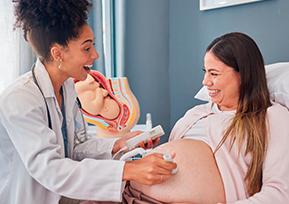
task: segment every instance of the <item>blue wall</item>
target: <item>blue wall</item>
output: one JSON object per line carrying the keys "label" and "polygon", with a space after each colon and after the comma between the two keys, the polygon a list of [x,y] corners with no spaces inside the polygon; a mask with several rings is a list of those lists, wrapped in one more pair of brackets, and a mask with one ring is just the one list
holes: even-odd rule
{"label": "blue wall", "polygon": [[162,142],[166,141],[173,126],[178,119],[189,109],[203,102],[193,98],[202,85],[203,73],[203,59],[206,46],[215,38],[228,32],[236,31],[245,33],[252,37],[259,46],[264,57],[266,64],[284,61],[289,61],[289,0],[266,0],[258,2],[211,10],[203,11],[199,11],[199,0],[127,0],[126,31],[126,71],[125,73],[129,80],[131,88],[140,102],[141,113],[140,123],[145,123],[145,112],[151,112],[154,126],[160,124],[165,128],[166,135],[162,140]]}
{"label": "blue wall", "polygon": [[128,79],[132,91],[138,100],[140,105],[141,115],[139,123],[145,123],[145,119],[146,113],[150,112],[152,115],[153,126],[160,124],[162,125],[166,135],[161,138],[161,142],[166,142],[170,132],[170,95],[169,68],[169,36],[170,32],[169,27],[169,1],[165,0],[130,0],[126,2],[126,12],[125,65],[125,75]]}

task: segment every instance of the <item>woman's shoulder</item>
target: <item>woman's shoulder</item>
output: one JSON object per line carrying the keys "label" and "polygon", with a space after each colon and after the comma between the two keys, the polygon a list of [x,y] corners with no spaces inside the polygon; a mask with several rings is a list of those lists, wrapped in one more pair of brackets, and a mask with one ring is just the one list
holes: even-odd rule
{"label": "woman's shoulder", "polygon": [[209,102],[207,103],[195,106],[187,111],[185,114],[185,116],[193,115],[198,114],[196,115],[207,113],[212,111],[212,104],[213,106],[212,102]]}
{"label": "woman's shoulder", "polygon": [[268,114],[271,115],[289,115],[289,111],[288,108],[280,104],[275,102],[270,102],[272,103],[272,107],[271,105],[267,110]]}
{"label": "woman's shoulder", "polygon": [[272,106],[270,106],[267,110],[267,117],[269,121],[270,124],[275,126],[278,125],[278,126],[283,124],[285,128],[286,126],[286,129],[289,123],[289,112],[287,108],[283,106],[278,103],[272,102]]}

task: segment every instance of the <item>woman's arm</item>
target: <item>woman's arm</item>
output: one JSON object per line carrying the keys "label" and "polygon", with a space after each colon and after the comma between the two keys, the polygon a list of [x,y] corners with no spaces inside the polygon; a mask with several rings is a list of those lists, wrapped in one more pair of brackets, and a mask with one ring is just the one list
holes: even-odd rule
{"label": "woman's arm", "polygon": [[253,196],[247,199],[234,202],[234,204],[267,204],[278,203],[282,204],[289,203],[289,178],[288,174],[289,168],[289,160],[287,156],[288,154],[289,134],[289,130],[288,126],[289,122],[289,114],[288,110],[280,105],[275,104],[269,108],[267,113],[269,125],[268,124],[269,131],[269,135],[268,146],[263,167],[263,183],[261,191]]}

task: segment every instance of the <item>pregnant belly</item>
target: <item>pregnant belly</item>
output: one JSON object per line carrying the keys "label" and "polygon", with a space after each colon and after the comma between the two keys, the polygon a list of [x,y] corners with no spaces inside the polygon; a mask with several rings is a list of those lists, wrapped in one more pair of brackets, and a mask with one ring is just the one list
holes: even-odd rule
{"label": "pregnant belly", "polygon": [[201,141],[189,139],[182,139],[168,142],[154,149],[156,150],[169,153],[175,153],[176,155],[174,159],[178,166],[178,172],[170,177],[167,181],[157,185],[151,186],[144,185],[134,181],[131,181],[131,187],[153,198],[166,203],[189,203],[208,204],[225,203],[225,195],[222,180],[211,149],[208,145]]}

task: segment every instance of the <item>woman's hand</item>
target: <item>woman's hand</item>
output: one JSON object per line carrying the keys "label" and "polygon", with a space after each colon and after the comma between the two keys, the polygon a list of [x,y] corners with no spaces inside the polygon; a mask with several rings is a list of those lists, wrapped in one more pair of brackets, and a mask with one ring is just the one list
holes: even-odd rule
{"label": "woman's hand", "polygon": [[[134,132],[130,132],[124,135],[123,137],[116,141],[112,151],[112,154],[114,154],[118,152],[121,149],[126,146],[125,142],[130,139],[144,132],[140,131],[132,131]],[[146,144],[142,141],[139,142],[139,146],[144,149],[149,149],[153,147],[153,145],[157,145],[159,143],[160,139],[160,138],[153,140],[150,138],[148,138]],[[128,150],[123,151],[126,152],[128,152]],[[135,148],[136,147],[132,148],[135,149]]]}
{"label": "woman's hand", "polygon": [[[133,180],[146,185],[155,185],[163,182],[170,178],[172,170],[176,168],[177,168],[177,164],[173,162],[168,162],[163,159],[163,155],[158,153],[152,153],[138,160],[127,162],[125,164],[123,174],[123,181],[132,180]],[[176,155],[172,155],[173,158]]]}

